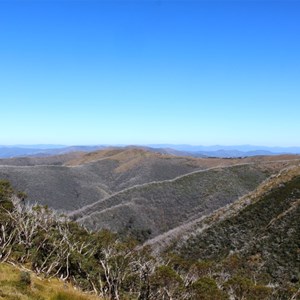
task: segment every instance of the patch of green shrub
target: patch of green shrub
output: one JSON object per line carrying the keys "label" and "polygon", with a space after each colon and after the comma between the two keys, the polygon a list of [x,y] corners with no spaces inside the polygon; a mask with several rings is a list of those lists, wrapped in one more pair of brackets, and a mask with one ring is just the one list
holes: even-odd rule
{"label": "patch of green shrub", "polygon": [[30,286],[31,284],[31,277],[30,273],[25,271],[21,271],[19,281],[20,279],[20,283],[25,286]]}

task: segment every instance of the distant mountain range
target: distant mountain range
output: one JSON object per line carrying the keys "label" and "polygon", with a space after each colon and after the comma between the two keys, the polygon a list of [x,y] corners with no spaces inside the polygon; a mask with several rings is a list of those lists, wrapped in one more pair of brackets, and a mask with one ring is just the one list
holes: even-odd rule
{"label": "distant mountain range", "polygon": [[89,152],[98,150],[106,148],[103,146],[71,146],[51,145],[18,145],[14,146],[0,146],[0,158],[9,158],[27,156],[40,156],[59,155],[74,152]]}
{"label": "distant mountain range", "polygon": [[230,150],[235,150],[243,152],[258,151],[267,151],[275,153],[300,153],[300,147],[271,147],[267,146],[245,145],[232,145],[228,146],[220,145],[205,146],[199,145],[195,145],[179,144],[181,145],[173,144],[150,144],[149,147],[158,148],[171,148],[180,151],[196,152],[203,151],[207,151],[211,152],[212,151],[225,150],[229,151]]}
{"label": "distant mountain range", "polygon": [[157,148],[168,148],[173,149],[177,151],[183,152],[187,152],[193,154],[193,156],[204,156],[227,157],[252,156],[258,155],[291,154],[300,154],[300,147],[270,147],[266,146],[244,145],[234,145],[230,146],[218,145],[209,146],[193,145],[189,145],[181,144],[183,145],[163,144],[152,144],[148,147]]}
{"label": "distant mountain range", "polygon": [[[208,146],[204,146],[164,144],[150,144],[152,145],[140,146],[130,146],[122,145],[118,147],[127,147],[131,148],[138,147],[142,147],[148,150],[166,154],[170,154],[180,156],[207,157],[231,158],[234,157],[245,157],[263,155],[292,154],[300,154],[300,147],[270,147],[264,146],[242,145],[224,146],[220,145]],[[39,144],[37,145],[28,145],[0,146],[0,158],[9,158],[27,156],[40,156],[59,155],[74,152],[90,152],[112,147],[108,145],[81,145],[67,146],[63,145]]]}

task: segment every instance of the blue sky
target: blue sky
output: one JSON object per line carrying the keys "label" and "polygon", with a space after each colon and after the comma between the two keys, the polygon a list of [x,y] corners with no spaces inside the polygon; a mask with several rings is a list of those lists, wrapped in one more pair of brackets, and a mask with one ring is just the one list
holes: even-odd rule
{"label": "blue sky", "polygon": [[36,143],[75,144],[123,144],[180,143],[210,145],[251,144],[273,146],[300,146],[300,1],[129,1],[95,1],[0,1],[0,123],[1,129],[0,144],[32,144]]}

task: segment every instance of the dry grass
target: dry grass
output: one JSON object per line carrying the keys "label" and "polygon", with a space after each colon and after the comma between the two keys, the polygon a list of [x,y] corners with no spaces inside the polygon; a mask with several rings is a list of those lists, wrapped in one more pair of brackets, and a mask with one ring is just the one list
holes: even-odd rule
{"label": "dry grass", "polygon": [[78,166],[84,164],[90,163],[95,161],[108,158],[116,155],[125,150],[118,148],[109,148],[107,149],[98,151],[87,153],[83,153],[81,156],[74,159],[72,159],[65,163],[66,166]]}
{"label": "dry grass", "polygon": [[72,285],[62,282],[57,279],[42,279],[36,276],[34,273],[30,272],[31,281],[31,285],[24,285],[20,280],[20,275],[22,271],[18,268],[5,263],[0,263],[0,300],[53,300],[99,300],[100,298],[93,295],[86,294],[80,291],[75,289]]}

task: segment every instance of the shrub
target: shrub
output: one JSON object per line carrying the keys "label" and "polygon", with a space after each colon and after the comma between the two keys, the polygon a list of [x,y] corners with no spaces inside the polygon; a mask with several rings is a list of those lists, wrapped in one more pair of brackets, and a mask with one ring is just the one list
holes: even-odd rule
{"label": "shrub", "polygon": [[214,300],[218,299],[219,300],[228,299],[227,295],[222,291],[218,289],[217,285],[214,279],[207,277],[202,277],[192,284],[191,289],[191,291],[193,299],[202,300]]}
{"label": "shrub", "polygon": [[77,295],[74,293],[66,291],[61,291],[59,292],[58,292],[50,298],[52,299],[50,300],[86,300],[89,298],[84,296],[78,295]]}
{"label": "shrub", "polygon": [[27,271],[23,271],[20,273],[20,277],[19,279],[21,284],[27,286],[29,286],[31,283],[31,277],[30,273],[26,272]]}

